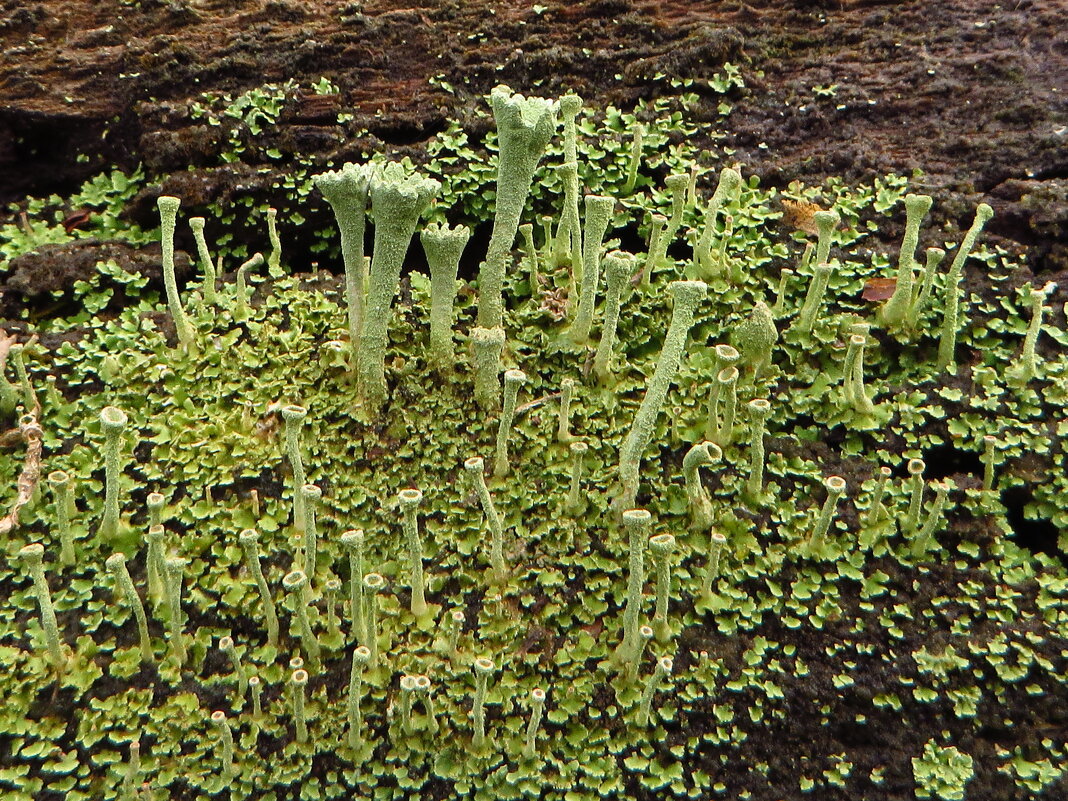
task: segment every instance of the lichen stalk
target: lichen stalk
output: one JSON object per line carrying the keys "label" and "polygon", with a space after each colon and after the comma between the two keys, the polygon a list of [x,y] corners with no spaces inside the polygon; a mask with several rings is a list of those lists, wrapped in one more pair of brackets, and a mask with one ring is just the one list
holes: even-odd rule
{"label": "lichen stalk", "polygon": [[584,344],[588,342],[593,319],[600,273],[601,250],[604,236],[610,222],[615,203],[615,198],[605,196],[587,195],[585,199],[585,218],[583,230],[583,269],[578,310],[569,332],[569,337],[573,343]]}
{"label": "lichen stalk", "polygon": [[426,256],[431,276],[431,298],[428,360],[432,369],[442,372],[450,372],[456,363],[453,343],[454,305],[458,288],[457,277],[460,260],[472,232],[465,225],[452,228],[436,223],[426,226],[420,233],[420,240]]}
{"label": "lichen stalk", "polygon": [[949,482],[938,482],[933,485],[936,495],[928,510],[928,514],[922,527],[914,538],[912,549],[914,555],[921,556],[929,550],[936,531],[943,522],[943,512],[951,486]]}
{"label": "lichen stalk", "polygon": [[251,693],[252,705],[252,718],[254,722],[261,720],[263,716],[262,701],[262,691],[261,680],[258,676],[254,675],[249,677],[248,682]]}
{"label": "lichen stalk", "polygon": [[501,478],[507,476],[510,471],[508,444],[512,429],[515,413],[519,387],[526,382],[526,375],[522,370],[510,369],[504,373],[504,383],[503,404],[498,426],[494,466],[494,477]]}
{"label": "lichen stalk", "polygon": [[964,264],[985,224],[993,215],[993,210],[988,204],[982,203],[977,208],[973,222],[958,248],[945,282],[944,312],[937,361],[937,370],[942,371],[949,370],[954,365],[960,300],[960,280]]}
{"label": "lichen stalk", "polygon": [[451,663],[456,663],[460,656],[459,643],[465,621],[464,612],[458,609],[452,611],[446,619],[447,631],[445,649]]}
{"label": "lichen stalk", "polygon": [[647,539],[647,533],[651,520],[651,513],[644,509],[631,509],[622,513],[622,524],[628,535],[628,574],[627,593],[623,616],[623,633],[621,642],[613,656],[618,664],[624,664],[632,658],[638,644],[638,630],[641,611],[642,593],[645,580],[644,551]]}
{"label": "lichen stalk", "polygon": [[637,679],[644,654],[648,645],[655,637],[654,629],[648,625],[643,625],[639,627],[638,633],[637,646],[630,658],[624,665],[623,674],[623,679],[626,684],[633,684]]}
{"label": "lichen stalk", "polygon": [[378,593],[385,588],[386,582],[384,577],[376,573],[369,573],[364,576],[365,600],[365,620],[367,639],[367,646],[370,652],[369,665],[373,668],[377,668],[379,662],[378,599]]}
{"label": "lichen stalk", "polygon": [[490,562],[492,576],[494,583],[503,583],[507,578],[507,569],[504,558],[504,538],[503,525],[485,480],[484,471],[484,460],[480,457],[471,457],[464,462],[465,471],[470,475],[490,532]]}
{"label": "lichen stalk", "polygon": [[55,375],[49,374],[45,376],[45,390],[46,402],[50,409],[57,410],[65,405],[65,400],[57,388],[57,380]]}
{"label": "lichen stalk", "polygon": [[365,573],[364,555],[365,547],[365,536],[362,528],[344,532],[339,539],[348,556],[349,574],[349,622],[356,643],[364,643],[367,635],[364,607],[364,590],[363,577]]}
{"label": "lichen stalk", "polygon": [[496,668],[493,661],[484,657],[475,658],[473,666],[476,684],[472,710],[473,727],[474,731],[472,744],[476,751],[482,751],[486,744],[485,719],[485,707],[489,678]]}
{"label": "lichen stalk", "polygon": [[298,669],[293,671],[291,678],[293,714],[295,727],[296,741],[302,744],[307,742],[309,738],[306,713],[306,700],[305,695],[307,683],[309,679],[309,673],[303,669]]}
{"label": "lichen stalk", "polygon": [[593,372],[601,383],[608,382],[612,372],[612,359],[622,299],[622,295],[628,279],[633,272],[634,261],[632,255],[614,251],[604,257],[607,285],[602,332],[595,354],[593,365]]}
{"label": "lichen stalk", "polygon": [[222,776],[227,782],[234,777],[234,744],[232,732],[224,711],[216,709],[211,716],[211,721],[219,733]]}
{"label": "lichen stalk", "polygon": [[1038,373],[1038,364],[1036,352],[1037,341],[1041,330],[1045,309],[1045,302],[1049,294],[1057,289],[1056,282],[1049,282],[1039,289],[1031,288],[1030,297],[1032,315],[1022,348],[1018,368],[1011,371],[1011,378],[1022,385],[1031,381]]}
{"label": "lichen stalk", "polygon": [[174,255],[174,236],[177,214],[180,203],[180,198],[162,195],[156,199],[161,221],[161,242],[163,275],[168,307],[175,326],[177,337],[181,347],[187,349],[194,345],[194,336],[192,328],[184,312],[178,292],[175,274]]}
{"label": "lichen stalk", "polygon": [[498,376],[501,356],[505,342],[505,331],[501,327],[490,329],[477,327],[472,329],[470,335],[474,358],[474,393],[476,401],[483,410],[490,411],[496,409],[500,402],[500,380]]}
{"label": "lichen stalk", "polygon": [[639,705],[637,719],[640,726],[646,726],[650,723],[652,702],[658,688],[664,679],[669,676],[673,668],[673,659],[665,655],[657,661],[655,670],[646,683]]}
{"label": "lichen stalk", "polygon": [[336,613],[337,600],[343,583],[338,579],[331,576],[324,584],[325,614],[326,618],[328,635],[335,640],[340,639],[341,635],[338,617]]}
{"label": "lichen stalk", "polygon": [[120,511],[119,496],[119,484],[121,469],[120,460],[121,438],[128,420],[127,415],[119,408],[112,406],[102,408],[99,418],[104,436],[105,493],[104,502],[104,512],[98,531],[99,538],[106,543],[111,542],[118,536]]}
{"label": "lichen stalk", "polygon": [[415,691],[415,677],[411,675],[404,675],[400,678],[399,685],[399,713],[401,730],[406,734],[411,734],[413,730],[412,715],[412,697]]}
{"label": "lichen stalk", "polygon": [[304,556],[302,569],[307,574],[310,586],[314,586],[316,568],[318,539],[317,520],[317,509],[322,497],[322,491],[316,484],[305,484],[300,487],[299,491],[302,497],[304,520],[303,528],[304,542],[303,546]]}
{"label": "lichen stalk", "polygon": [[722,412],[711,438],[719,447],[724,448],[732,444],[734,437],[734,429],[737,413],[737,386],[740,372],[736,366],[729,366],[720,371],[716,378],[719,388],[719,396]]}
{"label": "lichen stalk", "polygon": [[[780,277],[776,294],[776,300],[772,312],[773,316],[777,318],[784,314],[787,294],[787,289],[789,281],[794,272],[788,268],[783,268],[780,273]],[[809,247],[812,247],[810,242]]]}
{"label": "lichen stalk", "polygon": [[720,273],[727,271],[727,281],[733,285],[740,285],[745,280],[741,273],[741,259],[728,260],[727,253],[727,247],[734,233],[734,216],[729,214],[724,217],[724,234],[718,241],[714,260]]}
{"label": "lichen stalk", "polygon": [[402,266],[419,218],[441,186],[438,181],[416,175],[409,175],[402,164],[392,161],[373,176],[370,187],[372,214],[375,220],[374,243],[358,358],[358,392],[364,404],[364,415],[370,419],[386,401],[385,361],[391,305],[398,288]]}
{"label": "lichen stalk", "polygon": [[277,226],[277,209],[270,206],[267,210],[268,240],[271,246],[271,251],[267,258],[268,269],[271,275],[278,275],[280,270],[281,248],[280,239]]}
{"label": "lichen stalk", "polygon": [[905,232],[899,254],[897,278],[893,295],[880,309],[879,316],[882,323],[888,326],[896,326],[904,323],[913,300],[913,285],[915,278],[915,251],[918,243],[919,229],[923,218],[928,212],[933,202],[931,196],[911,194],[905,196],[906,220]]}
{"label": "lichen stalk", "polygon": [[333,209],[340,233],[345,276],[345,291],[347,322],[352,356],[359,354],[362,329],[365,288],[364,246],[367,204],[371,177],[377,167],[371,163],[359,166],[347,162],[340,170],[324,173],[314,176],[315,185]]}
{"label": "lichen stalk", "polygon": [[222,636],[219,641],[219,648],[227,657],[230,661],[238,688],[238,695],[243,700],[248,690],[249,682],[249,676],[245,669],[232,637],[228,636]]}
{"label": "lichen stalk", "polygon": [[307,574],[300,570],[293,570],[283,578],[283,586],[290,593],[294,613],[297,619],[298,636],[303,650],[312,669],[318,671],[321,665],[321,648],[311,625],[309,612],[310,600]]}
{"label": "lichen stalk", "polygon": [[867,336],[860,334],[852,334],[849,339],[843,370],[843,394],[846,405],[850,406],[855,414],[862,417],[867,417],[873,414],[876,408],[866,390],[864,380],[864,352],[867,342]]}
{"label": "lichen stalk", "polygon": [[666,251],[666,243],[662,248],[662,244],[665,240],[665,227],[668,221],[663,215],[652,213],[650,219],[649,240],[647,246],[646,258],[642,268],[640,282],[643,287],[650,286],[653,271],[664,258]]}
{"label": "lichen stalk", "polygon": [[67,666],[67,661],[61,641],[59,629],[54,607],[43,566],[44,547],[39,543],[32,543],[20,549],[18,553],[25,564],[32,580],[36,599],[38,605],[41,625],[50,661],[57,672],[63,672]]}
{"label": "lichen stalk", "polygon": [[586,504],[582,492],[582,478],[585,456],[588,450],[588,445],[581,441],[571,442],[569,447],[571,454],[571,475],[568,495],[564,505],[565,511],[572,516],[577,516],[584,509]]}
{"label": "lichen stalk", "polygon": [[17,378],[23,394],[24,409],[26,413],[39,414],[40,405],[30,379],[25,360],[25,346],[19,342],[10,347],[9,355],[15,368]]}
{"label": "lichen stalk", "polygon": [[486,257],[479,270],[479,293],[477,323],[479,327],[491,329],[501,327],[503,322],[503,305],[502,294],[505,266],[513,244],[522,211],[529,193],[534,172],[545,148],[556,129],[555,104],[545,99],[514,94],[506,86],[497,86],[491,91],[490,102],[497,128],[499,148],[495,215]]}
{"label": "lichen stalk", "polygon": [[533,759],[535,755],[537,736],[545,706],[546,694],[541,688],[533,688],[529,695],[529,704],[530,712],[527,725],[523,750],[524,759]]}
{"label": "lichen stalk", "polygon": [[579,219],[579,197],[580,191],[577,168],[577,128],[575,120],[582,106],[582,100],[577,94],[569,93],[558,100],[558,110],[563,129],[564,148],[562,172],[567,172],[566,176],[562,176],[565,193],[564,201],[554,245],[553,264],[557,266],[567,261],[571,262],[573,279],[576,283],[581,280],[581,265],[577,262],[582,246],[582,232]]}
{"label": "lichen stalk", "polygon": [[910,497],[906,515],[902,523],[902,533],[907,538],[911,538],[917,530],[921,513],[924,486],[923,473],[925,469],[925,462],[921,459],[910,459],[907,465],[907,469],[910,477]]}
{"label": "lichen stalk", "polygon": [[146,508],[148,515],[150,529],[154,526],[161,525],[163,521],[162,515],[166,500],[162,494],[157,492],[151,492],[146,497]]}
{"label": "lichen stalk", "polygon": [[[737,198],[742,182],[740,173],[733,168],[725,167],[720,172],[718,182],[704,215],[701,232],[695,245],[695,260],[702,278],[708,280],[717,276],[720,272],[720,265],[717,265],[712,253],[713,242],[716,234],[716,217],[724,206]],[[725,231],[722,239],[727,239],[729,235]]]}
{"label": "lichen stalk", "polygon": [[671,555],[675,548],[676,542],[673,535],[666,533],[661,533],[650,538],[649,545],[653,555],[657,579],[656,584],[656,598],[653,625],[657,638],[661,643],[669,640],[671,636],[671,630],[668,620],[668,613],[671,588]]}
{"label": "lichen stalk", "polygon": [[568,444],[574,437],[570,432],[570,410],[573,399],[576,382],[571,378],[566,378],[561,382],[560,403],[558,416],[557,439],[558,443]]}
{"label": "lichen stalk", "polygon": [[361,705],[363,676],[371,660],[371,652],[367,646],[361,645],[354,648],[351,664],[347,698],[347,717],[348,723],[347,738],[350,748],[357,749],[363,742],[363,718]]}
{"label": "lichen stalk", "polygon": [[283,407],[281,413],[284,425],[284,433],[285,453],[290,465],[292,478],[293,516],[293,526],[295,533],[302,535],[305,522],[304,498],[301,489],[307,482],[301,451],[301,428],[308,412],[303,406],[291,404]]}
{"label": "lichen stalk", "polygon": [[414,488],[401,490],[398,494],[402,515],[402,528],[409,552],[409,584],[411,592],[410,611],[417,619],[425,617],[428,611],[428,606],[425,600],[424,591],[423,553],[422,542],[418,525],[418,507],[423,497],[422,491]]}
{"label": "lichen stalk", "polygon": [[892,474],[892,469],[886,466],[881,466],[876,477],[876,483],[872,495],[865,519],[865,524],[870,526],[875,525],[888,515],[883,504],[883,499],[888,481]]}
{"label": "lichen stalk", "polygon": [[276,607],[268,585],[261,568],[258,546],[259,536],[257,531],[253,529],[245,529],[239,536],[239,542],[243,551],[247,568],[254,578],[263,608],[268,638],[268,644],[273,647],[277,646],[279,635],[279,626]]}
{"label": "lichen stalk", "polygon": [[191,217],[188,222],[193,234],[203,272],[202,289],[203,297],[206,304],[213,307],[217,302],[216,283],[217,277],[215,266],[212,260],[205,236],[205,217]]}
{"label": "lichen stalk", "polygon": [[146,536],[147,545],[146,568],[148,595],[158,609],[158,605],[165,595],[165,570],[164,566],[166,530],[162,524],[154,524],[149,526]]}
{"label": "lichen stalk", "polygon": [[671,194],[671,211],[665,231],[663,242],[664,249],[671,245],[674,241],[682,222],[682,216],[685,206],[687,189],[690,179],[689,174],[675,173],[665,177],[665,187]]}
{"label": "lichen stalk", "polygon": [[252,257],[240,265],[237,271],[235,289],[236,295],[233,316],[235,321],[245,321],[249,315],[249,294],[247,283],[249,272],[261,266],[265,262],[261,253],[255,253]]}
{"label": "lichen stalk", "polygon": [[721,401],[721,384],[717,379],[722,370],[736,364],[740,357],[739,350],[728,344],[718,344],[713,348],[714,361],[711,373],[712,379],[710,383],[709,398],[707,403],[706,420],[704,434],[705,440],[711,440],[715,437],[719,424],[719,408]]}
{"label": "lichen stalk", "polygon": [[656,421],[684,352],[689,331],[698,304],[705,294],[707,285],[698,281],[676,281],[668,286],[675,300],[668,329],[653,375],[648,382],[646,392],[627,436],[621,448],[618,472],[620,488],[615,507],[621,512],[634,507],[639,485],[639,471],[641,456],[651,441]]}
{"label": "lichen stalk", "polygon": [[543,280],[539,273],[539,264],[538,251],[535,245],[533,232],[534,228],[533,224],[527,223],[519,226],[519,234],[523,240],[523,250],[527,262],[529,287],[532,295],[536,294]]}
{"label": "lichen stalk", "polygon": [[846,482],[841,476],[830,476],[823,482],[827,492],[827,496],[818,516],[816,524],[812,532],[810,542],[810,549],[815,550],[822,548],[837,508],[838,503],[846,490]]}
{"label": "lichen stalk", "polygon": [[434,697],[432,685],[428,676],[422,674],[414,676],[414,686],[415,692],[419,699],[423,704],[426,721],[426,728],[428,733],[432,736],[438,732],[439,728],[434,702]]}
{"label": "lichen stalk", "polygon": [[910,330],[915,330],[919,323],[919,317],[926,307],[933,289],[934,277],[946,254],[942,248],[932,247],[926,249],[926,256],[925,265],[919,286],[914,288],[912,301],[909,306],[905,321],[905,327]]}
{"label": "lichen stalk", "polygon": [[164,569],[164,584],[167,604],[168,630],[168,643],[171,654],[180,666],[186,662],[187,654],[182,627],[183,621],[181,607],[181,593],[183,572],[186,561],[179,558],[168,558],[163,561]]}
{"label": "lichen stalk", "polygon": [[134,615],[138,630],[142,663],[152,663],[154,659],[145,610],[126,565],[126,556],[121,553],[114,553],[107,558],[105,564],[114,577]]}
{"label": "lichen stalk", "polygon": [[60,564],[64,566],[72,566],[76,561],[76,557],[70,511],[73,502],[70,479],[68,474],[60,469],[48,474],[48,483],[52,493],[54,502],[54,511],[56,518],[56,529],[60,543]]}
{"label": "lichen stalk", "polygon": [[718,463],[722,458],[722,451],[714,442],[704,441],[693,445],[687,452],[683,460],[683,471],[691,529],[698,531],[708,530],[712,523],[712,508],[710,496],[702,483],[700,475],[700,467]]}
{"label": "lichen stalk", "polygon": [[632,195],[636,185],[641,159],[646,127],[641,123],[635,122],[632,128],[631,141],[631,147],[629,155],[626,179],[621,190],[624,195]]}
{"label": "lichen stalk", "polygon": [[750,421],[750,470],[745,489],[745,496],[750,503],[758,503],[763,496],[765,457],[764,438],[766,421],[770,411],[770,403],[765,399],[753,399],[747,405]]}
{"label": "lichen stalk", "polygon": [[719,531],[711,530],[707,558],[702,580],[702,596],[707,598],[711,595],[713,582],[719,577],[722,555],[727,543],[726,537]]}
{"label": "lichen stalk", "polygon": [[993,491],[995,484],[996,449],[997,443],[997,438],[991,435],[987,435],[983,437],[984,449],[982,460],[984,467],[984,473],[982,489],[986,492]]}
{"label": "lichen stalk", "polygon": [[550,255],[550,262],[554,268],[566,264],[570,266],[571,280],[568,299],[569,305],[573,302],[582,278],[581,247],[581,230],[579,222],[579,201],[580,189],[578,177],[578,166],[576,161],[566,161],[556,169],[564,190],[564,201],[556,233],[552,239]]}
{"label": "lichen stalk", "polygon": [[807,334],[811,332],[817,319],[830,277],[835,267],[830,263],[824,262],[817,262],[812,279],[810,283],[798,318],[794,325],[803,333]]}
{"label": "lichen stalk", "polygon": [[136,797],[136,790],[139,786],[141,781],[140,746],[140,739],[136,739],[130,743],[128,760],[120,789],[120,801],[133,801]]}
{"label": "lichen stalk", "polygon": [[14,411],[18,404],[18,394],[15,386],[0,370],[0,412],[4,415],[9,415]]}

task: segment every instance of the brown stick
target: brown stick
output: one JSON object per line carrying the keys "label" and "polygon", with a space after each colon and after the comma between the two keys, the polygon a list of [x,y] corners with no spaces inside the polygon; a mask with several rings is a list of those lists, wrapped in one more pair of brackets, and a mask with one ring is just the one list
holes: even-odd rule
{"label": "brown stick", "polygon": [[[41,469],[41,458],[43,446],[42,439],[43,432],[35,414],[28,414],[23,416],[17,431],[18,436],[26,443],[27,451],[22,470],[17,482],[17,495],[8,514],[0,520],[0,536],[8,534],[18,526],[20,510],[29,502],[39,482]],[[2,435],[5,440],[17,430],[12,430]]]}
{"label": "brown stick", "polygon": [[516,408],[514,414],[517,417],[528,411],[549,401],[560,397],[560,393],[556,392],[528,402],[517,407]]}

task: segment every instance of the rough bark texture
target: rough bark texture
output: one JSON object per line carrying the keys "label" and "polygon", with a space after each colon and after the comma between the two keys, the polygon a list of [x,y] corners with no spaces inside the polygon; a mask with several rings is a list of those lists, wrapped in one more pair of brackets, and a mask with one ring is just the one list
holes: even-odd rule
{"label": "rough bark texture", "polygon": [[[287,106],[276,134],[282,171],[291,153],[356,158],[367,147],[394,146],[411,153],[455,116],[476,129],[488,127],[483,96],[496,83],[551,95],[573,88],[592,106],[619,105],[658,95],[671,77],[709,77],[727,60],[747,66],[747,88],[734,102],[723,144],[767,184],[837,175],[854,180],[889,171],[925,170],[924,188],[937,195],[936,217],[963,226],[979,195],[996,207],[991,232],[1031,246],[1035,273],[1068,267],[1068,41],[1061,0],[1026,0],[1002,5],[986,0],[859,0],[755,0],[748,2],[604,0],[570,3],[543,0],[544,11],[517,0],[379,0],[303,3],[287,0],[145,0],[141,3],[0,0],[0,202],[48,192],[66,193],[107,164],[144,165],[150,173],[214,164],[224,133],[189,116],[188,103],[207,90],[242,91],[266,82],[295,78],[305,85],[325,75],[342,88],[341,96],[299,98]],[[164,191],[181,192],[188,203],[269,188],[272,177],[239,164],[176,176]],[[427,82],[437,74],[458,89],[455,96]],[[342,134],[366,127],[370,138],[355,141]],[[336,111],[352,110],[351,123],[336,125]],[[836,94],[819,98],[812,88],[835,85]],[[717,97],[705,109],[712,121]]]}

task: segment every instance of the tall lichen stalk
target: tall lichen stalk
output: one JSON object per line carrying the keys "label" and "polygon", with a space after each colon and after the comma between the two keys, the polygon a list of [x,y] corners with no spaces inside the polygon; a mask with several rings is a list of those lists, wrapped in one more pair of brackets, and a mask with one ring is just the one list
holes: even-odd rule
{"label": "tall lichen stalk", "polygon": [[341,246],[345,275],[345,291],[346,315],[351,351],[354,356],[360,352],[366,284],[364,257],[364,244],[368,195],[370,185],[376,166],[372,164],[356,165],[347,162],[340,170],[315,175],[315,184],[332,208],[336,218],[341,237]]}
{"label": "tall lichen stalk", "polygon": [[671,283],[669,289],[674,299],[672,314],[665,340],[653,374],[648,383],[645,395],[621,449],[618,472],[619,480],[619,492],[614,505],[618,513],[634,507],[640,481],[639,470],[642,455],[652,439],[654,426],[684,352],[688,335],[698,304],[704,297],[707,287],[702,281],[680,281]]}
{"label": "tall lichen stalk", "polygon": [[358,387],[368,418],[377,413],[386,400],[385,361],[391,305],[398,288],[402,266],[419,218],[440,189],[438,181],[418,175],[411,175],[401,163],[391,162],[374,175],[370,183],[371,208],[375,224],[373,251],[358,355]]}
{"label": "tall lichen stalk", "polygon": [[557,127],[554,103],[545,99],[514,94],[506,87],[498,86],[491,91],[490,102],[497,128],[499,149],[495,216],[486,257],[479,269],[479,295],[477,325],[483,328],[500,328],[503,323],[503,304],[502,295],[505,266],[514,242],[523,208],[526,202],[535,170],[550,139]]}

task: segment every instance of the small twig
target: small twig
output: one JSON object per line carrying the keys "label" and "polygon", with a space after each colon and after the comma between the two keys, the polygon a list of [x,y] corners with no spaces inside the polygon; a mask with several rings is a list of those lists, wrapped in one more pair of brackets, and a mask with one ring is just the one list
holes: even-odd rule
{"label": "small twig", "polygon": [[514,414],[518,416],[533,408],[560,397],[561,392],[557,392],[533,400],[516,407]]}
{"label": "small twig", "polygon": [[15,336],[7,333],[6,329],[0,328],[0,372],[6,366],[6,362],[11,348],[17,341]]}
{"label": "small twig", "polygon": [[[24,415],[16,434],[26,442],[27,451],[22,470],[17,482],[17,495],[10,511],[4,518],[0,519],[0,536],[8,534],[19,525],[19,514],[22,507],[29,503],[39,482],[42,450],[43,449],[42,438],[43,432],[35,413]],[[12,430],[2,435],[4,440],[16,432]]]}
{"label": "small twig", "polygon": [[13,428],[0,434],[0,448],[6,449],[13,448],[20,444],[24,441],[22,432],[20,428]]}

